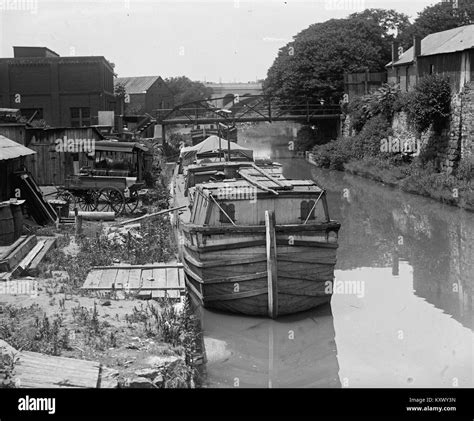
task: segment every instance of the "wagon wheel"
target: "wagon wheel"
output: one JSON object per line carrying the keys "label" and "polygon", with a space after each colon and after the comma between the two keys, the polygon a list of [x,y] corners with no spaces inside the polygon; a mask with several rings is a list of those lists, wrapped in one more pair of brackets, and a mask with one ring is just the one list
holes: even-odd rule
{"label": "wagon wheel", "polygon": [[117,217],[123,212],[125,205],[125,199],[122,193],[117,188],[113,187],[107,187],[100,190],[97,197],[97,210],[103,212],[107,212],[114,211]]}
{"label": "wagon wheel", "polygon": [[68,191],[66,190],[61,190],[63,191],[59,191],[56,195],[56,199],[60,200],[65,201],[67,205],[69,210],[73,210],[76,204],[76,199],[74,195]]}
{"label": "wagon wheel", "polygon": [[130,214],[135,213],[133,212],[137,209],[139,202],[139,197],[138,192],[139,191],[135,190],[134,191],[130,191],[130,197],[126,198],[125,199],[125,211]]}
{"label": "wagon wheel", "polygon": [[90,212],[95,211],[97,208],[97,192],[96,192],[92,190],[86,190],[88,191],[81,192],[81,194],[77,196],[76,203],[79,209],[83,211]]}

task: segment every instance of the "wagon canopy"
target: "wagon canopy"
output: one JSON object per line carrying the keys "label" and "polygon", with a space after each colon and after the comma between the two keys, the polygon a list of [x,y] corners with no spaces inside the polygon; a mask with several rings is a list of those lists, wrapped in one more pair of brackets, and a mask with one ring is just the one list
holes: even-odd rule
{"label": "wagon canopy", "polygon": [[135,142],[126,142],[110,141],[104,140],[106,141],[99,141],[95,142],[95,147],[96,151],[117,152],[132,153],[136,150],[140,150],[144,152],[149,152],[149,149],[145,146],[139,143]]}
{"label": "wagon canopy", "polygon": [[253,160],[253,150],[241,146],[236,143],[220,138],[219,142],[219,136],[213,135],[196,145],[182,148],[181,150],[180,157],[184,165],[191,163],[197,158],[204,156],[209,156],[213,154],[217,154],[219,151],[219,143],[223,152],[227,152],[230,144],[231,156],[238,156],[246,158],[251,161]]}

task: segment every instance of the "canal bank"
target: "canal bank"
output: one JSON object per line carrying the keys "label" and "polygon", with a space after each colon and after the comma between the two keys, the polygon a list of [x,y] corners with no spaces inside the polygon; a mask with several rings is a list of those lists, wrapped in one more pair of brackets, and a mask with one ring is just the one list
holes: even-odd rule
{"label": "canal bank", "polygon": [[[384,164],[378,160],[374,159],[372,160],[352,161],[341,165],[337,170],[342,171],[378,182],[391,187],[413,194],[430,198],[442,203],[461,208],[474,213],[473,191],[470,182],[457,181],[448,175],[434,174],[429,175],[425,172],[416,173],[407,177],[407,175],[402,168],[398,168],[391,166],[388,162]],[[314,153],[309,151],[305,153],[306,159],[309,163],[318,167],[320,166]]]}
{"label": "canal bank", "polygon": [[207,385],[214,387],[474,387],[474,376],[472,372],[474,339],[473,331],[474,217],[471,213],[418,196],[412,195],[348,173],[320,169],[302,159],[291,158],[288,148],[289,138],[260,137],[257,141],[242,136],[241,143],[282,163],[285,177],[315,180],[328,191],[329,206],[335,219],[342,223],[335,276],[336,282],[346,286],[334,294],[328,308],[274,320],[233,316],[204,310],[201,319],[207,354]]}

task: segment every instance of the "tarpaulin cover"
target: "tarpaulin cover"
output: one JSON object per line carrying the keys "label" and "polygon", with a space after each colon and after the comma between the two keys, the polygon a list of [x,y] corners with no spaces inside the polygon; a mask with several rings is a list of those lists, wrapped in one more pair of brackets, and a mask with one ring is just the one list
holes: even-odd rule
{"label": "tarpaulin cover", "polygon": [[219,152],[219,142],[223,152],[227,152],[230,144],[231,154],[233,156],[240,156],[253,161],[253,150],[241,146],[236,143],[220,138],[220,143],[218,136],[212,135],[197,145],[181,148],[180,157],[182,159],[183,165],[187,165],[193,162],[201,156],[208,155]]}

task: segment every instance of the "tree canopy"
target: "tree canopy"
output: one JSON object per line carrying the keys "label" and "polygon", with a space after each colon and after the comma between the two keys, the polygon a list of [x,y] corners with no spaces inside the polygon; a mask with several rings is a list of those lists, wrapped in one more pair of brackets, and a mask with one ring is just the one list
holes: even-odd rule
{"label": "tree canopy", "polygon": [[406,49],[412,46],[414,35],[423,38],[430,34],[474,23],[474,0],[458,0],[456,8],[450,3],[441,3],[427,7],[419,13],[417,18],[412,25],[407,15],[394,10],[376,9],[368,9],[361,12],[352,14],[347,19],[334,19],[321,23],[314,24],[294,36],[294,40],[279,50],[278,54],[268,71],[264,86],[266,94],[288,97],[304,96],[316,99],[324,99],[331,102],[339,102],[344,91],[344,73],[371,72],[381,72],[385,70],[384,66],[391,61],[392,41],[397,40]]}
{"label": "tree canopy", "polygon": [[391,58],[391,43],[396,32],[405,29],[409,24],[408,17],[393,10],[369,9],[361,13],[354,14],[345,19],[334,19],[321,23],[314,24],[302,31],[294,37],[294,41],[281,48],[273,64],[269,70],[264,85],[265,93],[287,97],[306,96],[318,99],[322,98],[331,102],[339,102],[344,90],[343,74],[347,72],[361,72],[367,69],[372,72],[382,71]]}
{"label": "tree canopy", "polygon": [[435,5],[427,7],[419,13],[417,18],[414,23],[404,30],[400,37],[401,44],[406,48],[412,47],[413,41],[413,37],[416,36],[423,38],[433,33],[439,32],[474,23],[474,2],[471,0],[458,0],[458,4],[456,9],[451,3],[439,3]]}
{"label": "tree canopy", "polygon": [[167,85],[173,94],[174,104],[177,105],[194,101],[205,99],[210,97],[212,93],[212,89],[205,86],[203,83],[191,80],[185,76],[181,76],[179,77],[174,77],[168,78],[164,81],[168,84]]}

